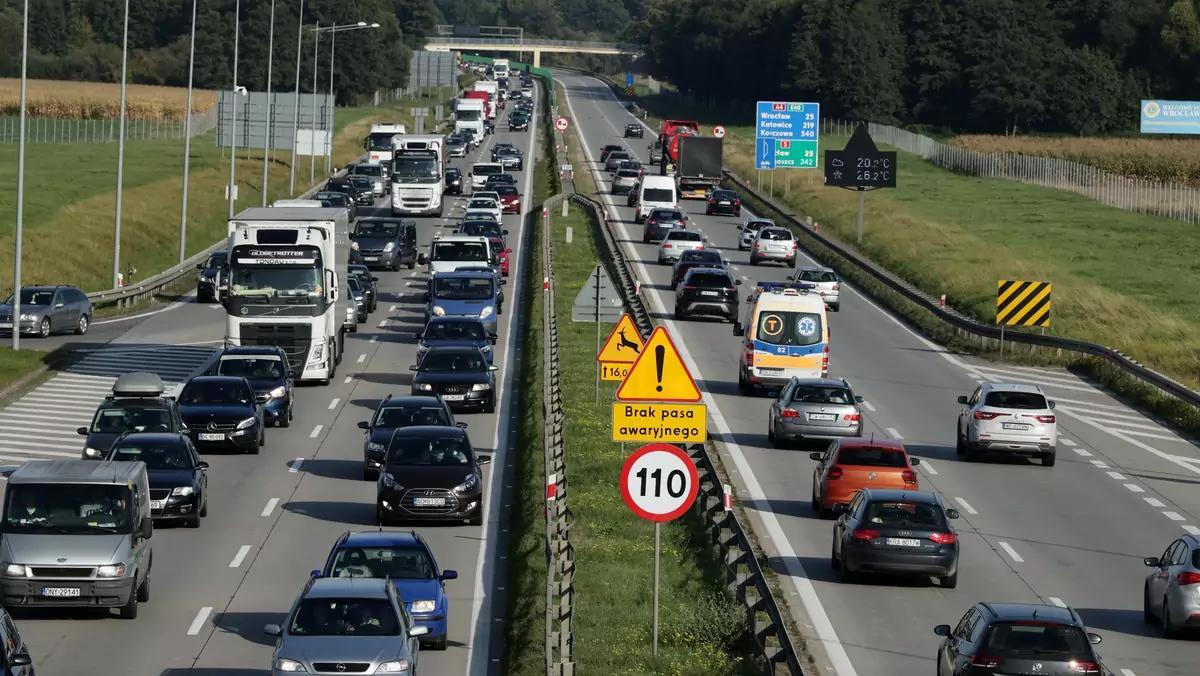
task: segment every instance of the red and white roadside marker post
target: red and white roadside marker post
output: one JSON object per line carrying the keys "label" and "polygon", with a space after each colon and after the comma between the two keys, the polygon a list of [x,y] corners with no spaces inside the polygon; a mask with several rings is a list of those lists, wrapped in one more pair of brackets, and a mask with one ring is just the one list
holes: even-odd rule
{"label": "red and white roadside marker post", "polygon": [[730,512],[732,509],[732,487],[728,484],[723,484],[722,491],[723,489],[723,507],[725,512]]}
{"label": "red and white roadside marker post", "polygon": [[557,496],[557,475],[552,473],[547,478],[546,500],[549,502],[555,500]]}
{"label": "red and white roadside marker post", "polygon": [[659,620],[660,541],[661,523],[679,518],[693,505],[698,494],[699,484],[698,472],[693,461],[681,448],[665,443],[652,443],[637,449],[626,459],[620,474],[619,484],[624,502],[635,515],[654,523],[653,586],[653,619],[652,628],[653,656],[657,657]]}

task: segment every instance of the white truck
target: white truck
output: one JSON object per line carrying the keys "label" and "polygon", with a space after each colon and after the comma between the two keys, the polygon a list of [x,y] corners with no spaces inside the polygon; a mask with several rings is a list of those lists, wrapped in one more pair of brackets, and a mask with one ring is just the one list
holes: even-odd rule
{"label": "white truck", "polygon": [[493,59],[493,74],[496,79],[507,78],[509,77],[510,70],[509,61],[508,59]]}
{"label": "white truck", "polygon": [[462,235],[436,236],[432,239],[429,256],[423,253],[418,255],[418,264],[428,266],[427,271],[430,277],[435,273],[448,273],[464,267],[490,266],[495,258],[488,237]]}
{"label": "white truck", "polygon": [[334,377],[344,351],[345,319],[353,299],[346,292],[345,282],[350,248],[348,211],[342,208],[256,207],[244,210],[228,222],[228,245],[230,268],[229,292],[224,302],[226,313],[225,346],[277,346],[283,349],[298,380],[327,384]]}
{"label": "white truck", "polygon": [[445,135],[405,135],[395,137],[393,143],[391,211],[393,216],[410,215],[427,215],[442,216],[444,207]]}
{"label": "white truck", "polygon": [[485,111],[485,103],[479,99],[464,99],[455,99],[455,131],[458,132],[468,128],[473,131],[476,139],[483,139],[485,135],[484,121]]}
{"label": "white truck", "polygon": [[397,135],[407,134],[406,125],[387,122],[388,123],[373,124],[370,128],[368,136],[364,140],[364,148],[367,153],[367,163],[388,165],[392,159],[392,139]]}
{"label": "white truck", "polygon": [[494,119],[496,115],[499,87],[497,81],[477,81],[473,86],[473,90],[487,93],[488,97],[488,119]]}

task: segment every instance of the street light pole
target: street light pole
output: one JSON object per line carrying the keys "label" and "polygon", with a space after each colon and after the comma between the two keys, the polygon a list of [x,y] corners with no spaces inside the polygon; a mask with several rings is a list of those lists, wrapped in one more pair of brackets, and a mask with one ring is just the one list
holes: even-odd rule
{"label": "street light pole", "polygon": [[15,236],[14,283],[11,323],[12,333],[12,350],[19,351],[20,335],[21,291],[22,240],[23,234],[24,183],[24,174],[26,139],[27,75],[28,54],[29,0],[25,0],[23,26],[19,132],[18,155]]}
{"label": "street light pole", "polygon": [[269,172],[269,156],[273,143],[274,122],[273,115],[275,108],[272,96],[273,38],[275,15],[275,0],[272,0],[270,14],[267,81],[266,86],[267,101],[266,122],[266,130],[264,144],[262,199],[261,207],[266,207],[268,202]]}
{"label": "street light pole", "polygon": [[[336,40],[336,31],[331,31],[330,56],[329,101],[336,106],[336,101],[334,98],[334,64]],[[325,144],[326,166],[326,176],[328,177],[331,173],[332,147],[332,138]]]}
{"label": "street light pole", "polygon": [[[364,20],[356,23],[337,26],[331,26],[323,29],[318,26],[314,31],[318,34],[322,32],[331,32],[330,63],[330,75],[329,100],[331,105],[336,105],[334,94],[334,73],[336,34],[338,32],[371,28],[377,28],[381,25],[377,23],[367,24]],[[326,157],[326,177],[332,174],[332,130],[331,128],[324,148]],[[314,95],[316,90],[316,57],[314,53]]]}
{"label": "street light pole", "polygon": [[240,33],[240,0],[236,0],[235,7],[235,39],[233,59],[233,83],[231,100],[232,110],[230,167],[228,189],[228,218],[232,219],[234,215],[236,185],[235,180],[237,140],[237,119],[238,71],[239,41]]}
{"label": "street light pole", "polygon": [[[319,36],[321,31],[319,21],[318,21],[314,30],[314,55],[313,62],[314,66],[313,79],[313,95],[314,99],[313,134],[315,135],[317,128],[317,112],[319,108],[316,103],[318,64],[318,54]],[[315,182],[315,137],[314,142],[310,144],[310,178],[309,187]]]}
{"label": "street light pole", "polygon": [[297,51],[295,86],[294,116],[293,123],[292,154],[290,168],[289,196],[295,196],[295,185],[297,152],[299,125],[300,94],[301,56],[303,29],[304,31],[303,18],[304,0],[300,0],[300,4]]}
{"label": "street light pole", "polygon": [[124,5],[123,45],[122,52],[119,135],[118,142],[117,184],[115,199],[113,268],[112,280],[113,288],[119,287],[121,278],[120,267],[120,253],[123,183],[123,164],[125,143],[127,78],[128,37],[129,17],[129,0],[125,0]]}
{"label": "street light pole", "polygon": [[186,235],[190,162],[190,149],[192,114],[195,44],[197,13],[198,0],[192,0],[192,14],[187,102],[184,133],[185,137],[183,180],[181,207],[179,256],[178,260],[181,265],[186,258]]}

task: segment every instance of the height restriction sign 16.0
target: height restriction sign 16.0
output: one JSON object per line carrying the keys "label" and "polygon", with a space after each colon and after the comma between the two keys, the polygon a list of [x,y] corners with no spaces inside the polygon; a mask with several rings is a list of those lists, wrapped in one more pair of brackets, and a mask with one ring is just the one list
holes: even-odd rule
{"label": "height restriction sign 16.0", "polygon": [[651,522],[668,522],[680,517],[695,502],[698,492],[699,477],[694,463],[684,451],[673,445],[662,443],[654,443],[639,448],[625,462],[621,472],[619,482],[624,502],[638,516]]}

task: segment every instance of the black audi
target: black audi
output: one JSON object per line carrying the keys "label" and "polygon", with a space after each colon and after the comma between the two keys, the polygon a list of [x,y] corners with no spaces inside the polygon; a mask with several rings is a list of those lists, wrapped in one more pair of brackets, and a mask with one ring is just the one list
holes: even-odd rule
{"label": "black audi", "polygon": [[477,456],[464,429],[450,426],[414,426],[396,429],[388,446],[386,462],[377,483],[377,522],[381,527],[399,521],[465,521],[472,525],[481,525],[483,513],[483,479],[478,466],[490,463],[492,458]]}
{"label": "black audi", "polygon": [[184,386],[178,398],[179,409],[193,442],[200,448],[232,448],[257,455],[261,446],[265,445],[265,429],[263,408],[258,403],[254,389],[246,378],[229,376],[197,376],[188,381]]}
{"label": "black audi", "polygon": [[207,470],[210,464],[200,459],[191,441],[186,435],[165,433],[129,433],[118,438],[106,458],[110,461],[142,462],[146,464],[149,484],[151,517],[156,520],[182,521],[190,528],[199,527],[201,518],[207,516]]}
{"label": "black audi", "polygon": [[490,365],[479,348],[464,346],[435,346],[422,354],[418,364],[410,367],[415,373],[411,387],[413,396],[439,396],[454,410],[479,410],[485,413],[495,413],[496,402],[494,372],[498,370],[498,366]]}
{"label": "black audi", "polygon": [[396,429],[414,426],[456,426],[465,428],[466,424],[456,422],[452,413],[444,401],[435,396],[416,396],[400,397],[388,395],[378,406],[371,420],[359,422],[358,427],[366,431],[364,443],[364,480],[375,480],[386,460],[386,450]]}
{"label": "black audi", "polygon": [[444,192],[448,195],[463,195],[463,175],[460,169],[453,167],[445,169],[445,185]]}

